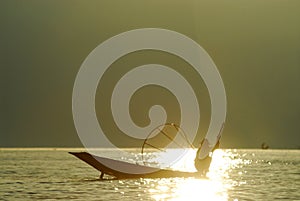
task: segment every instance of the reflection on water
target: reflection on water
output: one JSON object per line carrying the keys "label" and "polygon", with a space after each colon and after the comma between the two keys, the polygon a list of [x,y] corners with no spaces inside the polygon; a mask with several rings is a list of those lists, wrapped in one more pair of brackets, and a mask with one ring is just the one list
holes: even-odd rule
{"label": "reflection on water", "polygon": [[[75,158],[66,153],[69,151],[74,151],[74,149],[65,150],[59,149],[39,149],[25,150],[0,149],[0,200],[54,200],[58,199],[63,200],[107,200],[111,201],[118,200],[126,201],[143,200],[203,200],[207,201],[220,200],[236,201],[247,200],[300,200],[299,192],[300,186],[300,150],[216,150],[214,153],[210,171],[204,179],[187,178],[147,179],[110,180],[102,181],[96,180],[99,176],[99,172]],[[121,159],[114,150],[103,149],[101,153],[111,158]],[[185,159],[184,166],[185,170],[192,170],[193,166],[193,156],[189,155],[190,159]],[[135,160],[135,156],[139,154],[140,150],[133,149],[131,152],[136,154],[130,159]]]}
{"label": "reflection on water", "polygon": [[[198,200],[221,201],[228,200],[228,189],[232,188],[233,186],[231,182],[228,182],[229,173],[232,169],[241,165],[249,163],[249,161],[245,160],[244,161],[238,158],[235,158],[236,154],[230,151],[216,150],[213,155],[213,159],[210,170],[207,174],[207,178],[200,179],[192,178],[185,178],[164,179],[160,180],[148,190],[152,194],[151,197],[155,200]],[[189,163],[189,168],[194,170],[192,163]]]}
{"label": "reflection on water", "polygon": [[176,200],[180,201],[191,200],[209,200],[213,201],[218,200],[227,200],[228,196],[225,186],[219,181],[213,181],[206,179],[196,179],[190,178],[188,179],[176,179],[174,182],[174,186],[171,188],[168,187],[170,181],[164,181],[159,182],[155,188],[148,190],[154,195],[150,196],[156,200]]}

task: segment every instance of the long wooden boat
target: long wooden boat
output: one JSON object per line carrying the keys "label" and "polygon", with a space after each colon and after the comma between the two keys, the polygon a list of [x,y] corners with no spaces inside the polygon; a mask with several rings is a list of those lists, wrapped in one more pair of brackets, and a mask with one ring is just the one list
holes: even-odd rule
{"label": "long wooden boat", "polygon": [[145,178],[160,178],[183,177],[201,177],[201,174],[198,172],[185,172],[167,169],[163,169],[152,167],[136,164],[126,162],[107,158],[103,157],[96,156],[86,152],[68,152],[101,172],[100,179],[103,179],[104,175],[109,175],[117,179]]}

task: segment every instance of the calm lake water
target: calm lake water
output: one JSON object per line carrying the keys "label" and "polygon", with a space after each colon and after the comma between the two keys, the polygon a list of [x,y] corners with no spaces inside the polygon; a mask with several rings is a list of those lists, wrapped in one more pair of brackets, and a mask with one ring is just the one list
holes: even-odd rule
{"label": "calm lake water", "polygon": [[[236,150],[224,149],[217,150],[214,154],[211,169],[205,179],[184,178],[157,179],[106,180],[104,181],[96,180],[99,176],[99,172],[83,162],[68,154],[68,151],[78,151],[78,149],[0,149],[0,200],[86,200],[121,200],[125,201],[142,200],[206,200],[210,201],[219,200],[300,200],[300,150],[244,150],[240,149]],[[121,158],[121,156],[116,156],[113,150],[103,150],[104,155],[114,158]],[[132,149],[133,154],[140,151]]]}

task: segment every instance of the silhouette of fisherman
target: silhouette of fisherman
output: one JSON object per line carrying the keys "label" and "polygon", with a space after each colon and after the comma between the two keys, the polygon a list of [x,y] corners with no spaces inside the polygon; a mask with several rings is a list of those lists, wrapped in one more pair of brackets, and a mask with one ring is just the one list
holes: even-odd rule
{"label": "silhouette of fisherman", "polygon": [[194,165],[198,172],[200,172],[202,174],[206,174],[208,172],[212,159],[212,152],[216,149],[218,149],[220,144],[219,141],[219,139],[217,143],[210,153],[206,157],[201,159],[200,156],[200,151],[204,143],[208,143],[208,141],[207,139],[203,139],[200,144],[200,146],[197,151],[196,156],[194,161]]}
{"label": "silhouette of fisherman", "polygon": [[262,149],[269,149],[269,147],[264,141],[261,146]]}

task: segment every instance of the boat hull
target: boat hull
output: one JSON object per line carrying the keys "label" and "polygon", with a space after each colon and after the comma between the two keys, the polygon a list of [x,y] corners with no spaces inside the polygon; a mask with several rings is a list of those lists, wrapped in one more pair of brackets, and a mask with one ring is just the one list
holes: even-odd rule
{"label": "boat hull", "polygon": [[[126,162],[107,158],[103,157],[95,156],[86,152],[68,152],[101,172],[100,179],[103,179],[104,174],[109,175],[117,179],[143,178],[161,178],[182,177],[201,177],[201,174],[197,172],[185,172],[172,170],[155,168]],[[118,171],[121,170],[123,171]]]}

